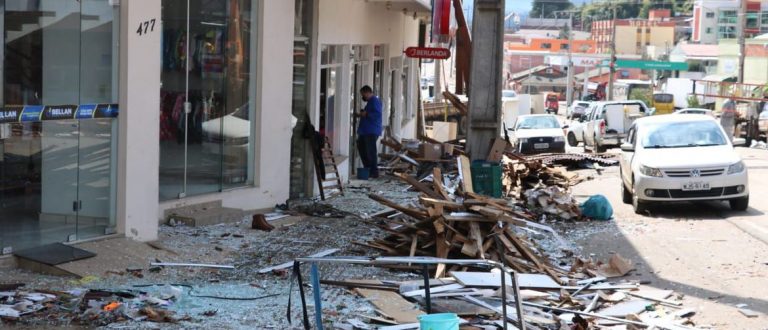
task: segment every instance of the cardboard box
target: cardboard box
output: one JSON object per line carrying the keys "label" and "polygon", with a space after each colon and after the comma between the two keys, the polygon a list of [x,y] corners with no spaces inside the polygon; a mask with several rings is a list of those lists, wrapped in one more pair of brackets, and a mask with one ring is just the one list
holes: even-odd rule
{"label": "cardboard box", "polygon": [[432,127],[431,138],[438,141],[443,142],[457,139],[457,123],[453,122],[432,121]]}
{"label": "cardboard box", "polygon": [[443,151],[443,155],[450,157],[454,156],[453,155],[454,149],[455,146],[452,144],[445,143],[442,145]]}
{"label": "cardboard box", "polygon": [[419,153],[422,158],[428,160],[440,160],[442,156],[442,145],[438,144],[424,143],[420,145]]}

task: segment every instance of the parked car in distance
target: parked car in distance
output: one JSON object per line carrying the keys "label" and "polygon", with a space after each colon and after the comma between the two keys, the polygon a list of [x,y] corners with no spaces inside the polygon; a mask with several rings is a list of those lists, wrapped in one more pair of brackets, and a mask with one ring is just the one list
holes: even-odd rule
{"label": "parked car in distance", "polygon": [[565,153],[565,138],[563,128],[555,115],[524,115],[518,117],[513,127],[509,130],[511,141],[517,150],[521,153],[527,154],[546,153],[550,152],[561,153]]}
{"label": "parked car in distance", "polygon": [[670,114],[674,112],[675,105],[674,102],[674,95],[667,93],[654,93],[652,96],[653,107],[655,110],[654,114],[657,115]]}
{"label": "parked car in distance", "polygon": [[650,111],[643,101],[637,100],[594,102],[589,109],[584,120],[583,137],[585,148],[598,152],[605,152],[608,148],[615,147],[619,147],[627,132],[632,122],[636,119],[648,115]]}
{"label": "parked car in distance", "polygon": [[684,108],[674,112],[674,114],[690,114],[703,115],[707,115],[712,117],[716,117],[713,111],[708,109],[694,108]]}
{"label": "parked car in distance", "polygon": [[549,114],[557,114],[559,110],[559,103],[558,94],[554,93],[550,93],[546,95],[545,102],[545,109],[548,115]]}
{"label": "parked car in distance", "polygon": [[761,112],[758,118],[758,120],[759,124],[758,124],[761,134],[768,135],[768,111],[764,111],[762,112]]}
{"label": "parked car in distance", "polygon": [[590,106],[590,102],[586,101],[575,101],[566,109],[566,118],[573,119],[582,117],[585,113],[586,109]]}
{"label": "parked car in distance", "polygon": [[651,203],[699,201],[729,201],[731,210],[742,211],[748,209],[749,199],[748,175],[746,166],[736,152],[719,123],[708,115],[687,115],[685,116],[658,116],[642,118],[635,121],[629,130],[627,140],[621,147],[620,169],[622,198],[623,202],[632,204],[636,213],[644,213]]}

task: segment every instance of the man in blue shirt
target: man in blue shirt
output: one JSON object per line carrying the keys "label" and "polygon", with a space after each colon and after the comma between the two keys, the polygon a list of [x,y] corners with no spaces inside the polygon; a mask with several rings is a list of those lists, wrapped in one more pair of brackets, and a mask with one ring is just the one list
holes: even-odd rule
{"label": "man in blue shirt", "polygon": [[382,104],[378,97],[374,95],[371,87],[366,85],[360,89],[361,96],[366,103],[366,107],[357,114],[360,118],[359,123],[357,144],[361,160],[365,168],[369,169],[370,178],[377,178],[379,175],[378,170],[377,141],[382,133]]}

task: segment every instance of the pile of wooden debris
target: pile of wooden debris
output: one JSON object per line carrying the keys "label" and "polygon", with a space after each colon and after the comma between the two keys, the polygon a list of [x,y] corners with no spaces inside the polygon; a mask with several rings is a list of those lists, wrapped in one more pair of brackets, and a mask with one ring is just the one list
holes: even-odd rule
{"label": "pile of wooden debris", "polygon": [[[644,287],[634,282],[609,283],[608,278],[626,276],[633,268],[633,263],[616,254],[606,263],[570,257],[558,261],[551,257],[527,235],[531,232],[546,232],[559,242],[564,241],[552,228],[537,222],[540,214],[525,207],[525,202],[546,209],[554,204],[556,213],[577,213],[579,208],[562,210],[558,205],[576,205],[571,196],[562,191],[577,181],[557,169],[543,165],[541,161],[510,157],[505,163],[505,181],[511,194],[525,197],[524,205],[515,199],[497,199],[473,193],[470,181],[461,179],[457,189],[446,189],[441,171],[435,167],[430,183],[404,174],[398,176],[421,193],[417,204],[401,205],[371,193],[370,198],[389,208],[374,216],[376,226],[388,234],[384,237],[356,244],[375,249],[388,256],[433,257],[444,259],[467,259],[490,260],[502,263],[517,274],[526,325],[526,329],[590,329],[595,327],[617,329],[657,327],[667,329],[689,329],[691,310],[681,308],[681,301],[670,299],[674,292]],[[439,264],[429,270],[435,279],[430,285],[432,312],[449,312],[463,316],[463,321],[479,329],[501,327],[501,274],[475,267]],[[417,319],[425,305],[426,290],[416,282],[349,281],[330,283],[354,288],[355,292],[371,301],[381,315],[368,317],[368,321],[390,323],[393,327],[384,329],[416,329]],[[516,314],[510,311],[506,320],[512,330],[519,325]],[[507,304],[513,305],[514,297],[507,294]],[[460,179],[469,175],[459,170]],[[414,265],[411,269],[421,269]]]}

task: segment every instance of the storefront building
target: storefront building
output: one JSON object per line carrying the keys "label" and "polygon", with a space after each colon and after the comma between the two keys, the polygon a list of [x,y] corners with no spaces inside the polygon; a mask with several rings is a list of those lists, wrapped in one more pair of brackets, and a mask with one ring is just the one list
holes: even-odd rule
{"label": "storefront building", "polygon": [[392,131],[402,137],[414,135],[418,63],[402,57],[402,48],[418,43],[420,25],[429,6],[417,0],[398,2],[351,0],[188,0],[7,0],[0,2],[2,76],[0,123],[0,244],[3,254],[49,243],[77,241],[117,234],[144,241],[157,239],[158,225],[168,210],[202,203],[219,202],[223,206],[246,210],[270,208],[291,198],[311,196],[315,190],[311,159],[296,132],[308,121],[332,138],[334,149],[348,158],[342,170],[346,178],[355,166],[351,111],[363,106],[356,90],[364,84],[372,85],[383,100]]}

